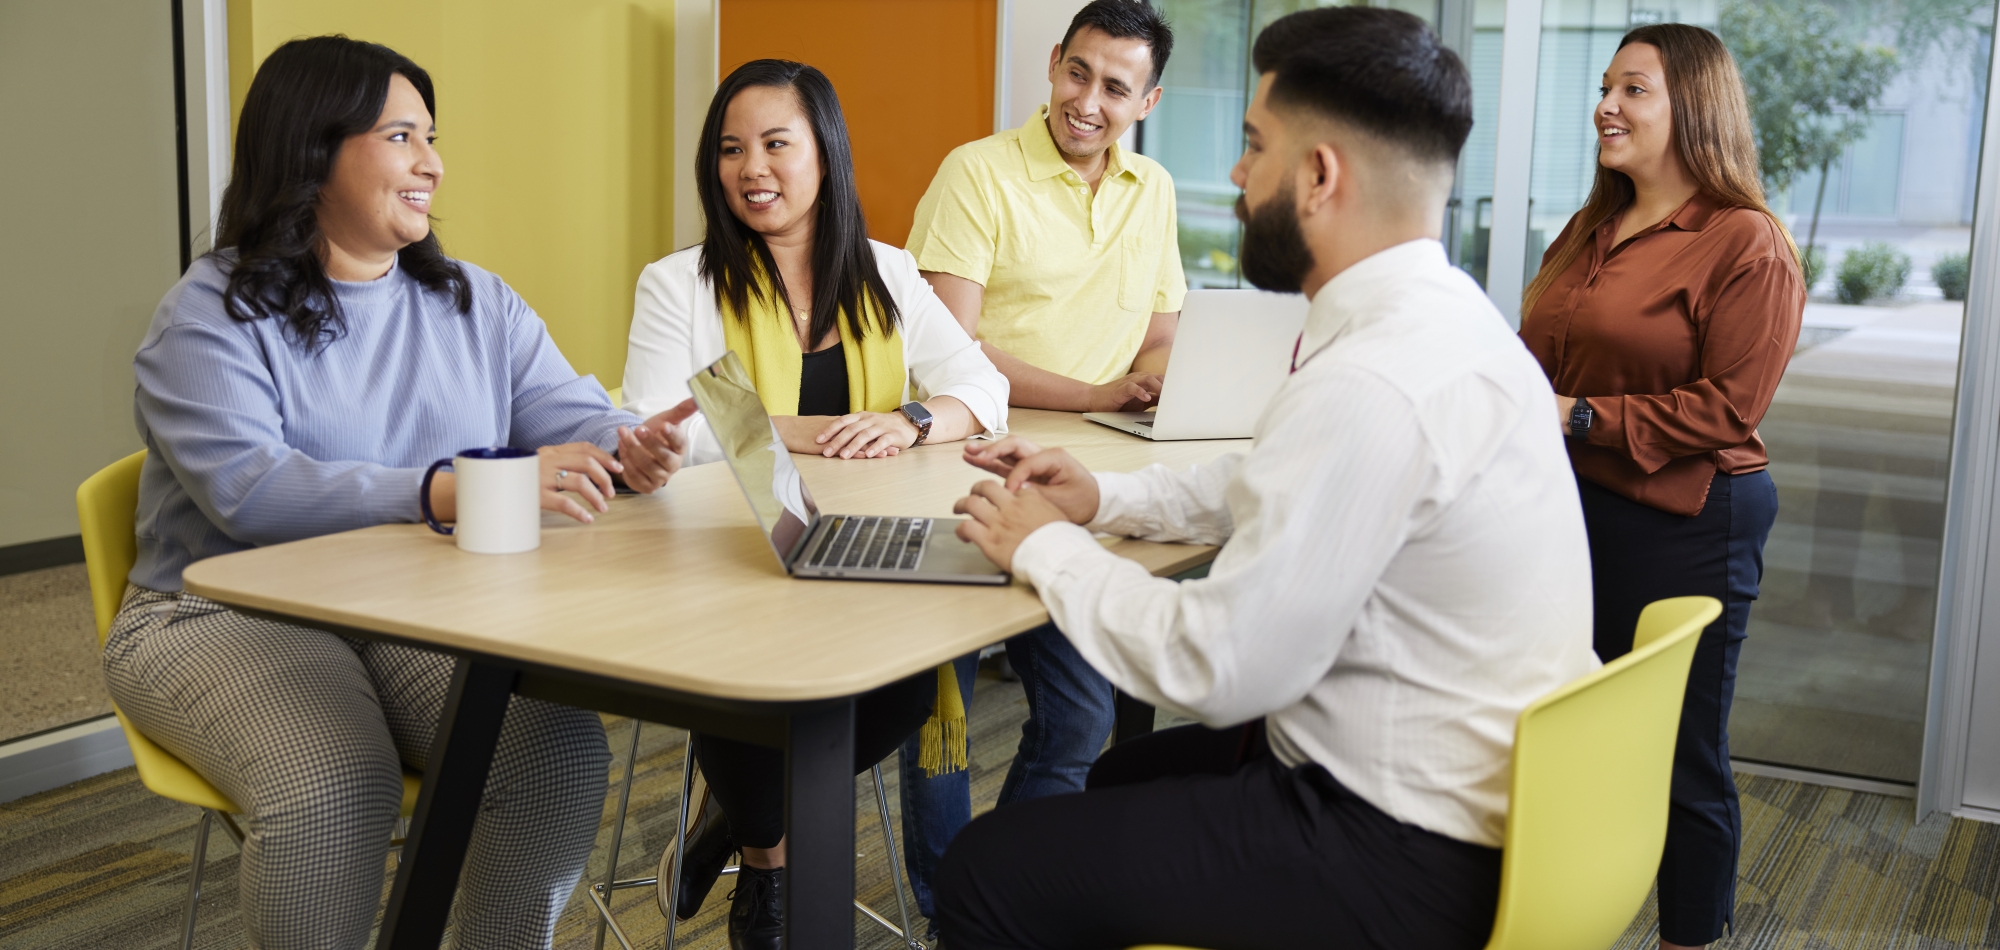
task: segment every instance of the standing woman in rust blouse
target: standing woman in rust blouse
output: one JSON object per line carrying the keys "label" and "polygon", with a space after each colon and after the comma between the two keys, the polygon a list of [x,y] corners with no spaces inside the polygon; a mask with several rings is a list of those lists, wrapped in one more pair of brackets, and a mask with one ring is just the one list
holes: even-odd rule
{"label": "standing woman in rust blouse", "polygon": [[1719,937],[1731,920],[1741,823],[1726,734],[1738,652],[1762,575],[1762,550],[1777,510],[1765,449],[1756,432],[1796,343],[1806,296],[1794,244],[1765,206],[1743,83],[1729,54],[1714,34],[1694,26],[1661,23],[1627,33],[1608,70],[1595,116],[1601,159],[1590,198],[1558,237],[1524,296],[1521,335],[1558,393],[1551,421],[1567,435],[1592,548],[1596,650],[1605,661],[1630,651],[1639,611],[1651,601],[1682,595],[1711,595],[1725,603],[1724,615],[1703,633],[1687,686],[1675,758],[1667,838],[1658,878],[1661,947],[1701,946]]}

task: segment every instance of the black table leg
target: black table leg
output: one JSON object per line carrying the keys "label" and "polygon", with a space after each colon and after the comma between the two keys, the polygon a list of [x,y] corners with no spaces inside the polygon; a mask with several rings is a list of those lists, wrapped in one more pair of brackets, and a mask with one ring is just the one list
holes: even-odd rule
{"label": "black table leg", "polygon": [[1130,739],[1149,734],[1154,730],[1155,709],[1149,704],[1118,690],[1115,695],[1115,721],[1113,739],[1114,744],[1121,743]]}
{"label": "black table leg", "polygon": [[854,752],[855,703],[851,698],[822,709],[790,715],[786,751],[786,810],[787,866],[785,899],[786,947],[790,950],[852,947],[855,849]]}
{"label": "black table leg", "polygon": [[505,713],[518,674],[511,669],[459,659],[430,752],[420,794],[378,940],[380,950],[409,950],[438,947],[442,940]]}

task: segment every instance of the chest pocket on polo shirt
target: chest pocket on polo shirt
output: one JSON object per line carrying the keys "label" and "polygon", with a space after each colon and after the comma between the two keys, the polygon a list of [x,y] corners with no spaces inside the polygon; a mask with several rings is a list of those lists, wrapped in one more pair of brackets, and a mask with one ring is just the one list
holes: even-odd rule
{"label": "chest pocket on polo shirt", "polygon": [[1158,242],[1138,234],[1127,234],[1122,237],[1120,250],[1122,271],[1118,297],[1118,306],[1125,311],[1151,312],[1154,287],[1158,278],[1160,246]]}

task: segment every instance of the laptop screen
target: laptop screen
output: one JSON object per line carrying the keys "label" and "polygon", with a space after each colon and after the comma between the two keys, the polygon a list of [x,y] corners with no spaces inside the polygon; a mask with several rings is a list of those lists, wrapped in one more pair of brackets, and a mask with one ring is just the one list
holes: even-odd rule
{"label": "laptop screen", "polygon": [[707,420],[727,462],[781,563],[786,565],[818,513],[816,507],[738,356],[732,350],[689,380],[694,399]]}

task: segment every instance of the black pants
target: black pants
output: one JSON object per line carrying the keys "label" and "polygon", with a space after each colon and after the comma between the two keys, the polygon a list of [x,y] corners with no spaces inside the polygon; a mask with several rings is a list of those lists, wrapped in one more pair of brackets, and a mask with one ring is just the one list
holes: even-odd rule
{"label": "black pants", "polygon": [[1723,615],[1703,632],[1695,653],[1683,704],[1674,761],[1666,842],[1658,876],[1660,937],[1689,947],[1711,943],[1731,924],[1742,818],[1730,768],[1727,726],[1739,647],[1747,635],[1747,620],[1761,580],[1763,547],[1776,516],[1777,498],[1768,472],[1715,476],[1704,509],[1694,517],[1679,516],[1628,500],[1582,479],[1579,485],[1591,548],[1595,603],[1594,648],[1607,661],[1630,652],[1638,615],[1649,602],[1676,596],[1707,595],[1723,602]]}
{"label": "black pants", "polygon": [[1488,939],[1497,903],[1501,853],[1398,822],[1350,792],[1318,764],[1286,769],[1263,745],[1261,723],[1224,731],[1186,725],[1120,744],[1105,753],[1091,770],[1086,791],[1015,803],[974,820],[950,845],[937,872],[936,897],[942,946],[951,950],[1004,948],[1122,948],[1158,941],[1210,948],[1346,947],[1478,950]]}
{"label": "black pants", "polygon": [[[739,846],[773,848],[784,838],[784,755],[779,749],[698,733],[695,737],[695,756],[713,794],[729,822],[734,842]],[[928,671],[860,696],[856,701],[855,730],[855,771],[857,775],[889,755],[928,720],[936,697],[937,675]]]}

